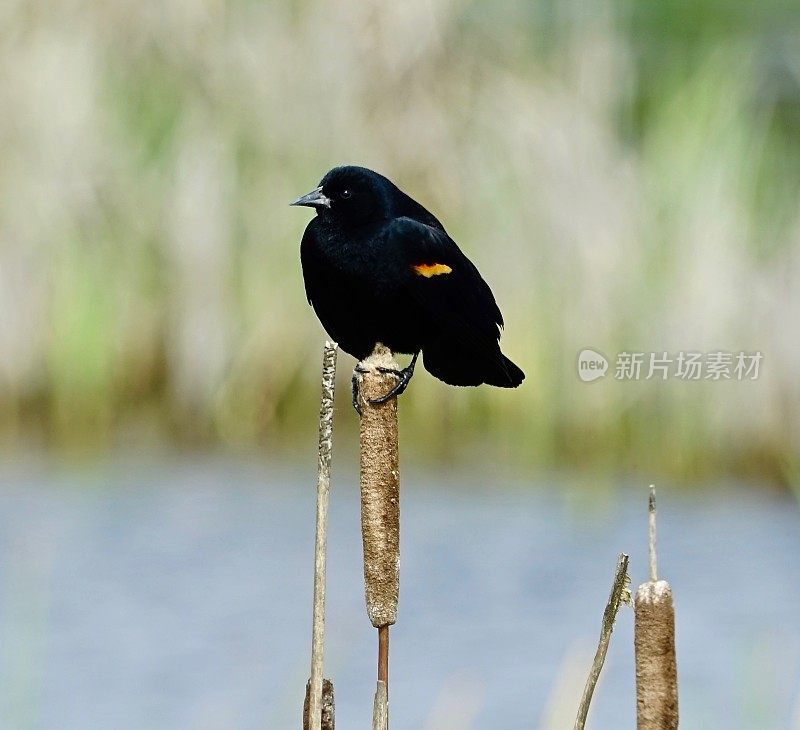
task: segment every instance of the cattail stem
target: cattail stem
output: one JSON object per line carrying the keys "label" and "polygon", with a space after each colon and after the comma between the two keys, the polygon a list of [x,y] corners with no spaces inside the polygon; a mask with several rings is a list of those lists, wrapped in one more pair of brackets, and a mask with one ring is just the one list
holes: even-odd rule
{"label": "cattail stem", "polygon": [[621,603],[629,603],[630,599],[629,588],[629,579],[627,573],[629,558],[628,554],[620,553],[609,598],[602,619],[600,638],[596,652],[584,690],[574,728],[578,730],[583,730],[588,714],[590,703],[604,663],[613,630],[616,617]]}
{"label": "cattail stem", "polygon": [[388,668],[389,646],[389,625],[378,628],[378,661],[377,674],[378,680],[385,682],[388,687]]}
{"label": "cattail stem", "polygon": [[357,378],[362,412],[360,428],[360,464],[361,520],[364,556],[365,593],[368,617],[378,631],[378,684],[374,703],[373,727],[388,728],[388,692],[389,626],[396,621],[399,586],[399,474],[397,404],[396,397],[384,403],[372,405],[369,401],[384,395],[396,384],[396,378],[390,373],[382,372],[380,368],[399,369],[389,350],[379,344],[370,356],[359,364]]}
{"label": "cattail stem", "polygon": [[388,691],[386,681],[379,680],[377,684],[373,707],[373,713],[372,730],[388,730]]}
{"label": "cattail stem", "polygon": [[650,581],[639,586],[636,593],[634,605],[635,617],[635,654],[636,670],[637,730],[672,730],[678,728],[678,699],[675,645],[675,622],[671,587],[666,581],[657,579],[656,555],[656,513],[655,488],[651,485],[649,501],[649,525]]}
{"label": "cattail stem", "polygon": [[648,518],[649,536],[648,547],[650,575],[650,581],[654,582],[658,580],[657,575],[657,561],[656,538],[656,506],[655,485],[650,485],[648,505]]}
{"label": "cattail stem", "polygon": [[[321,399],[319,418],[318,470],[314,570],[312,640],[311,674],[307,689],[304,716],[304,727],[314,730],[334,728],[334,703],[332,682],[323,679],[323,667],[325,612],[327,521],[330,486],[330,470],[332,447],[332,434],[337,344],[326,341],[323,352]],[[328,688],[328,697],[324,696]]]}

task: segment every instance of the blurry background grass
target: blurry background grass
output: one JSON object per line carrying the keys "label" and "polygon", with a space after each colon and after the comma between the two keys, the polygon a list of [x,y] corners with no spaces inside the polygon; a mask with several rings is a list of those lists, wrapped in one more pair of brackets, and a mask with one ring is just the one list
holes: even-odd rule
{"label": "blurry background grass", "polygon": [[[304,297],[297,248],[308,214],[286,206],[336,163],[361,163],[381,170],[434,211],[492,284],[507,320],[504,349],[529,375],[519,392],[451,389],[423,374],[403,398],[403,443],[434,458],[456,457],[468,447],[482,458],[502,458],[520,468],[570,467],[663,473],[690,481],[725,473],[794,481],[800,440],[800,19],[795,2],[483,2],[464,0],[317,3],[190,0],[160,3],[5,0],[0,11],[0,432],[9,453],[35,444],[79,451],[186,444],[276,451],[313,440],[322,332]],[[762,350],[762,374],[757,382],[580,382],[574,370],[578,351],[586,346],[602,351]]]}

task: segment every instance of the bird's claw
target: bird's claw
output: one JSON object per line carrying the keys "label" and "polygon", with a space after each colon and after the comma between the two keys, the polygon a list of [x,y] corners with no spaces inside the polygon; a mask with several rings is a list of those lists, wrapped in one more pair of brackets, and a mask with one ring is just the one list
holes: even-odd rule
{"label": "bird's claw", "polygon": [[369,399],[370,405],[378,405],[386,402],[392,398],[399,396],[405,391],[413,375],[414,369],[410,366],[399,370],[391,368],[379,367],[375,369],[379,372],[392,375],[398,379],[396,384],[385,394],[376,398]]}
{"label": "bird's claw", "polygon": [[369,400],[370,404],[377,405],[386,402],[392,398],[399,396],[406,390],[414,373],[415,366],[420,352],[415,352],[409,365],[405,368],[398,370],[394,368],[380,367],[375,368],[380,372],[393,375],[398,378],[398,382],[385,395]]}
{"label": "bird's claw", "polygon": [[[419,354],[417,351],[414,355],[410,364],[405,368],[400,369],[376,366],[375,370],[380,373],[394,375],[399,381],[385,394],[376,398],[366,399],[370,405],[379,405],[386,402],[392,398],[399,396],[406,390],[413,376],[416,363]],[[352,380],[352,404],[357,413],[361,416],[362,412],[361,406],[359,400],[360,392],[358,383],[357,374],[362,374],[370,372],[370,370],[361,366],[359,362],[354,369]]]}

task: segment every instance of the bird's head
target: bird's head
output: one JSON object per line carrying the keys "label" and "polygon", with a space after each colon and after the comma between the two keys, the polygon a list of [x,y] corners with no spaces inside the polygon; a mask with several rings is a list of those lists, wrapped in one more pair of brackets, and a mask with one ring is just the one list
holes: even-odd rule
{"label": "bird's head", "polygon": [[325,175],[316,189],[294,201],[291,205],[314,207],[319,216],[348,225],[359,225],[387,218],[391,215],[391,207],[393,184],[385,177],[369,169],[355,166],[345,166],[332,169]]}

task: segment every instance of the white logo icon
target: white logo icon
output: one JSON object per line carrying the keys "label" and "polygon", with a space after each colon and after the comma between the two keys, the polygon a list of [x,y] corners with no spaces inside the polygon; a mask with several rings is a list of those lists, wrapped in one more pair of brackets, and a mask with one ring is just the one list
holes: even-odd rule
{"label": "white logo icon", "polygon": [[609,365],[608,361],[602,354],[591,349],[583,349],[578,356],[577,368],[580,379],[584,382],[591,382],[605,376]]}

